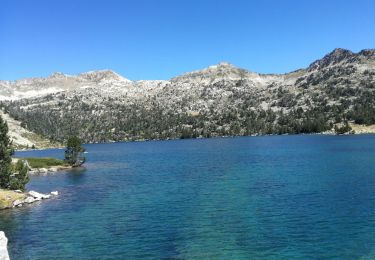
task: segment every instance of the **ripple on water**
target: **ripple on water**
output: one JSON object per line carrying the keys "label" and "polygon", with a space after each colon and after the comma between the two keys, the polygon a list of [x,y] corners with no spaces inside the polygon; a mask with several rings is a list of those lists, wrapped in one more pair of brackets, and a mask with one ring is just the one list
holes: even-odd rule
{"label": "ripple on water", "polygon": [[[375,135],[342,137],[328,136],[288,136],[190,140],[158,142],[102,144],[87,145],[88,159],[85,171],[61,173],[44,177],[33,177],[28,187],[42,192],[59,191],[59,197],[41,203],[0,213],[0,229],[5,231],[9,239],[10,256],[14,259],[32,259],[69,258],[80,259],[117,258],[189,258],[252,259],[261,258],[288,259],[325,258],[351,259],[355,258],[372,259],[375,251],[375,174]],[[45,150],[18,154],[26,156],[63,156],[63,150]]]}

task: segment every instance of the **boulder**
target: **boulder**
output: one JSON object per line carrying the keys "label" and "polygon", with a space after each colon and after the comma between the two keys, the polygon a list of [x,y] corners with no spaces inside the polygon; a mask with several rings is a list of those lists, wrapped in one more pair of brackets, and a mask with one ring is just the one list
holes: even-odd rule
{"label": "boulder", "polygon": [[49,199],[51,195],[47,194],[37,193],[39,192],[33,191],[29,191],[28,194],[34,198],[39,200],[42,199]]}
{"label": "boulder", "polygon": [[0,260],[9,260],[9,256],[8,252],[7,247],[8,240],[3,231],[0,231]]}
{"label": "boulder", "polygon": [[48,173],[48,169],[46,168],[40,168],[38,169],[39,173]]}
{"label": "boulder", "polygon": [[13,207],[17,207],[18,205],[18,207],[22,206],[22,205],[24,202],[24,200],[20,200],[18,199],[13,202]]}
{"label": "boulder", "polygon": [[37,200],[33,197],[28,197],[23,201],[26,203],[30,204],[36,201]]}

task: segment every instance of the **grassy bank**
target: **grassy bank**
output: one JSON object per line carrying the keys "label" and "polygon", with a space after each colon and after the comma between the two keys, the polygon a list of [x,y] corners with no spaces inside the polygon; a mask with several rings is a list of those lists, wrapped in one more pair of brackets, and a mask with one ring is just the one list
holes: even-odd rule
{"label": "grassy bank", "polygon": [[59,166],[68,166],[64,161],[59,159],[46,157],[42,158],[30,157],[27,157],[23,158],[13,158],[13,163],[15,163],[19,160],[27,160],[28,162],[30,167],[35,169],[42,168],[47,168]]}
{"label": "grassy bank", "polygon": [[26,196],[24,193],[20,193],[10,190],[8,190],[0,189],[0,209],[12,208],[13,204],[13,202],[17,200],[21,200],[26,198]]}

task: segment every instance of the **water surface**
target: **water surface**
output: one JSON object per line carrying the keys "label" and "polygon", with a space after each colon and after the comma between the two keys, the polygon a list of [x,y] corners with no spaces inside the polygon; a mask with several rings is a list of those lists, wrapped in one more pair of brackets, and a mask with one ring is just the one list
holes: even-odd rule
{"label": "water surface", "polygon": [[[364,135],[360,136],[281,136],[207,139],[103,144],[86,145],[88,160],[85,171],[64,172],[44,177],[33,177],[27,188],[43,192],[58,190],[60,194],[57,198],[17,209],[0,212],[0,229],[5,231],[9,239],[9,248],[12,259],[97,259],[172,258],[191,259],[211,258],[252,259],[256,258],[279,259],[329,259],[375,258],[375,136]],[[27,152],[17,152],[18,156],[63,156],[63,149]]]}

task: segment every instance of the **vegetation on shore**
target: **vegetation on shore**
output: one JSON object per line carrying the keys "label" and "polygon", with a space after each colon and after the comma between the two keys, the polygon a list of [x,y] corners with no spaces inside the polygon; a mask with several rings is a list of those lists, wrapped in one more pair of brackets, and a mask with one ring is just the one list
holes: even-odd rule
{"label": "vegetation on shore", "polygon": [[65,157],[64,162],[73,167],[78,167],[82,165],[86,160],[86,158],[82,155],[85,151],[84,147],[82,146],[82,142],[78,137],[74,136],[73,136],[68,139],[67,143],[67,147],[65,151]]}
{"label": "vegetation on shore", "polygon": [[[36,199],[30,198],[24,193],[26,184],[29,182],[29,170],[32,169],[47,168],[59,166],[63,166],[67,167],[70,166],[74,167],[82,165],[85,161],[85,157],[81,156],[84,151],[80,139],[76,137],[69,139],[66,151],[65,152],[65,161],[54,158],[35,158],[31,157],[25,158],[15,158],[13,163],[12,157],[14,150],[12,146],[12,142],[8,134],[8,125],[2,118],[0,114],[0,209],[10,208],[16,205],[21,205],[25,202],[29,203],[37,200]],[[47,194],[46,196],[40,198],[49,198]]]}
{"label": "vegetation on shore", "polygon": [[48,157],[42,158],[28,157],[26,158],[22,158],[28,161],[30,167],[33,168],[47,168],[57,166],[67,166],[67,164],[62,160],[54,158],[50,158]]}
{"label": "vegetation on shore", "polygon": [[23,160],[19,160],[16,164],[12,164],[12,159],[11,157],[14,153],[10,139],[8,135],[8,128],[7,123],[3,121],[2,117],[0,115],[0,209],[3,209],[12,207],[14,201],[23,199],[27,196],[23,193],[16,192],[12,190],[20,190],[24,191],[26,185],[29,180],[28,169],[26,165]]}
{"label": "vegetation on shore", "polygon": [[8,135],[8,127],[6,122],[0,116],[0,188],[4,189],[19,190],[24,190],[26,185],[29,180],[28,173],[28,169],[23,160],[19,160],[15,165],[12,164],[12,160],[11,156],[14,154],[14,150],[12,146],[12,143]]}
{"label": "vegetation on shore", "polygon": [[352,128],[346,120],[341,126],[335,125],[334,129],[335,133],[341,135],[341,134],[350,133],[352,132]]}

